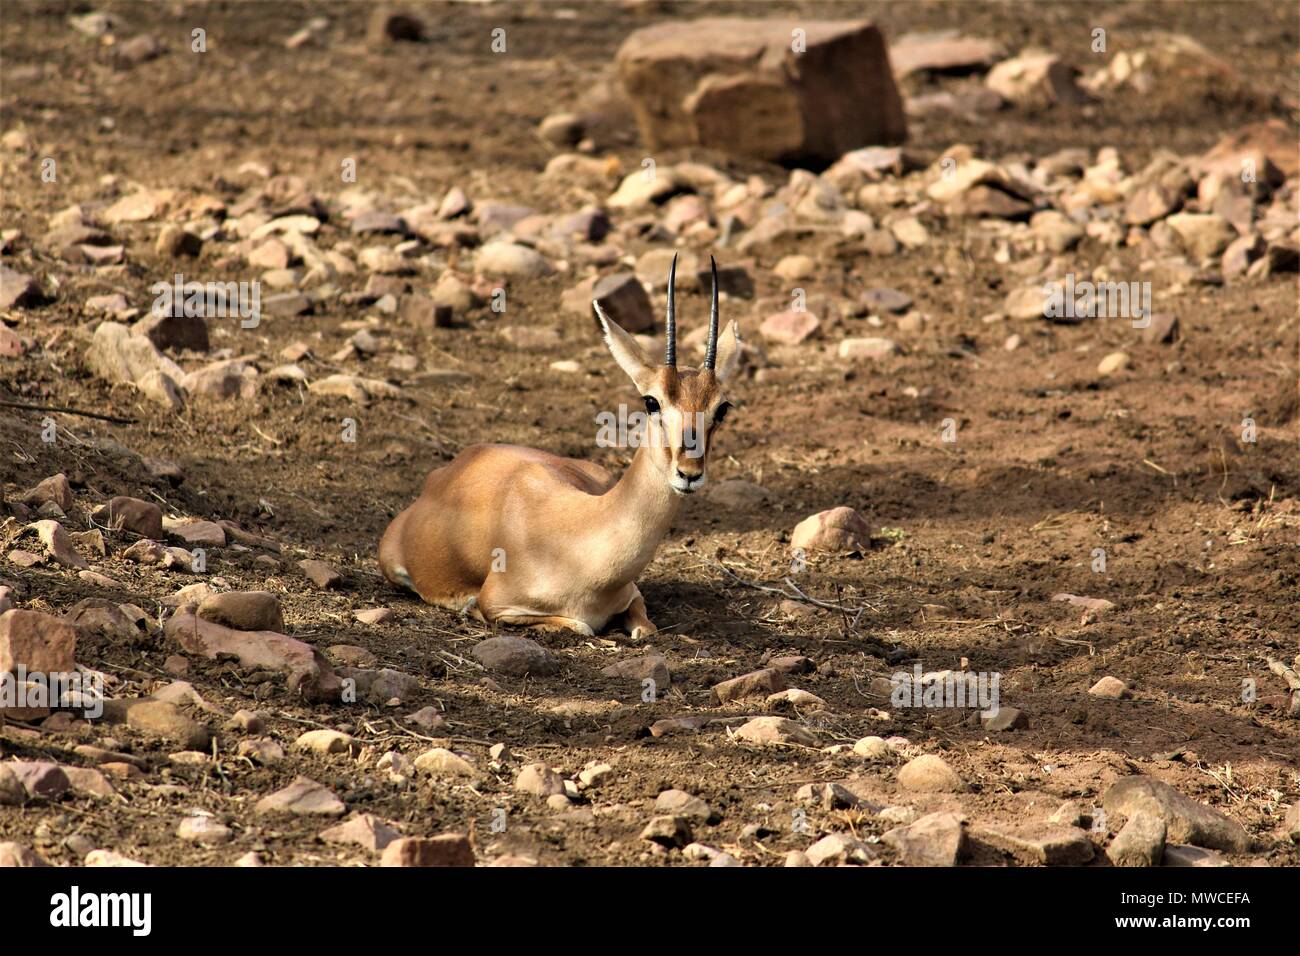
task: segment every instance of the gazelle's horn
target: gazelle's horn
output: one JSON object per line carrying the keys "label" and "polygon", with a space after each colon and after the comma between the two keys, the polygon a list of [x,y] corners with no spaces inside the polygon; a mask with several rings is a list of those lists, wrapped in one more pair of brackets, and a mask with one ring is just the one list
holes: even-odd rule
{"label": "gazelle's horn", "polygon": [[716,262],[711,255],[712,284],[709,335],[707,343],[707,349],[703,367],[710,370],[714,369],[716,357],[719,315],[718,308],[718,283]]}
{"label": "gazelle's horn", "polygon": [[667,294],[666,333],[666,352],[665,365],[675,368],[676,362],[676,335],[675,312],[675,272],[677,257],[675,253],[670,269]]}

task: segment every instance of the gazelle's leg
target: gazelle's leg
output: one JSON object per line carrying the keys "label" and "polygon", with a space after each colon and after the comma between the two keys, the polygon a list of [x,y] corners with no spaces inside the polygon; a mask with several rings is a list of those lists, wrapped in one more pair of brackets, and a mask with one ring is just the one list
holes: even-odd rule
{"label": "gazelle's leg", "polygon": [[584,622],[576,619],[558,616],[536,615],[524,613],[506,613],[496,615],[491,619],[495,622],[531,627],[552,628],[569,630],[588,637],[594,636],[594,630]]}
{"label": "gazelle's leg", "polygon": [[573,631],[584,636],[594,636],[594,630],[583,621],[567,617],[554,615],[501,601],[494,600],[493,592],[498,579],[495,575],[490,575],[478,593],[475,610],[486,621],[534,627],[558,628]]}
{"label": "gazelle's leg", "polygon": [[632,640],[637,641],[644,639],[656,633],[658,629],[648,617],[645,601],[639,590],[634,585],[635,597],[623,614],[623,622]]}

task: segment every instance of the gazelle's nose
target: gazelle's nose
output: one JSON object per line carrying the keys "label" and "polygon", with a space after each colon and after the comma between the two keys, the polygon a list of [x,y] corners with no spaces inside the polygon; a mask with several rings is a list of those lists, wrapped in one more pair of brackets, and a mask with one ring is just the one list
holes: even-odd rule
{"label": "gazelle's nose", "polygon": [[702,469],[697,471],[685,471],[679,467],[676,469],[677,477],[688,484],[698,481],[703,477],[703,473]]}

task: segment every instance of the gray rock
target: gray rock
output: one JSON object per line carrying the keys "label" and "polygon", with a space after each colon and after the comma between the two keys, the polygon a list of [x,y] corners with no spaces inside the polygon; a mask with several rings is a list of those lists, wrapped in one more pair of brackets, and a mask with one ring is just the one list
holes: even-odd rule
{"label": "gray rock", "polygon": [[887,831],[881,838],[884,843],[894,848],[900,855],[904,864],[914,866],[952,867],[957,865],[966,843],[965,820],[960,814],[949,812],[930,813],[910,824]]}
{"label": "gray rock", "polygon": [[502,635],[479,642],[471,651],[472,657],[490,670],[514,676],[551,674],[558,670],[558,664],[554,657],[539,644],[531,639],[510,635]]}
{"label": "gray rock", "polygon": [[598,301],[607,316],[627,331],[634,333],[651,332],[655,325],[655,317],[649,297],[633,272],[621,272],[601,278],[592,289],[592,298]]}
{"label": "gray rock", "polygon": [[959,792],[965,789],[965,785],[957,773],[941,758],[936,755],[926,754],[915,758],[901,768],[898,774],[898,784],[904,789],[916,792]]}
{"label": "gray rock", "polygon": [[1188,844],[1235,853],[1247,853],[1252,845],[1249,835],[1239,824],[1215,810],[1191,799],[1169,785],[1150,777],[1136,775],[1121,779],[1111,786],[1103,798],[1103,808],[1109,816],[1130,817],[1142,810],[1146,810],[1165,822],[1168,840],[1173,843]]}
{"label": "gray rock", "polygon": [[1138,809],[1129,819],[1106,850],[1106,854],[1114,866],[1137,867],[1159,866],[1164,853],[1166,837],[1166,824],[1158,815]]}
{"label": "gray rock", "polygon": [[693,838],[690,825],[684,817],[673,815],[662,815],[651,819],[641,832],[640,839],[656,843],[669,848],[683,846],[691,842]]}
{"label": "gray rock", "polygon": [[1095,854],[1095,847],[1083,831],[1073,827],[1044,823],[1032,823],[1005,829],[982,829],[979,834],[993,844],[1027,856],[1039,864],[1050,866],[1077,866],[1085,864],[1092,860]]}
{"label": "gray rock", "polygon": [[677,816],[696,824],[706,824],[713,815],[713,811],[703,799],[681,790],[671,789],[660,793],[656,799],[654,809],[656,813]]}

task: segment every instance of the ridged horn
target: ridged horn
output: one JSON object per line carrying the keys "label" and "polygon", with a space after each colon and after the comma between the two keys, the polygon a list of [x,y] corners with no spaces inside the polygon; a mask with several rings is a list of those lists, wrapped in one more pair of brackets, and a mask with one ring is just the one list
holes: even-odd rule
{"label": "ridged horn", "polygon": [[676,362],[676,335],[675,312],[675,270],[678,256],[674,253],[668,281],[666,324],[666,348],[665,365],[675,368]]}
{"label": "ridged horn", "polygon": [[716,358],[719,317],[718,302],[718,283],[716,262],[711,255],[712,284],[710,322],[706,354],[703,367],[710,370],[714,369]]}

